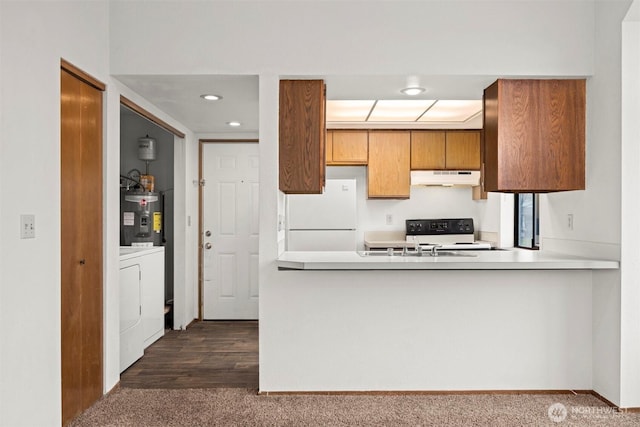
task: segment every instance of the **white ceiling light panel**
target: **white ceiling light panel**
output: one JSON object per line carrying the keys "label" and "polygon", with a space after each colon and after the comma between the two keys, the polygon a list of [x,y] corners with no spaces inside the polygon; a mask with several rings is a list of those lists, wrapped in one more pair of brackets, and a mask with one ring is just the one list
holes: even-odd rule
{"label": "white ceiling light panel", "polygon": [[418,120],[421,122],[464,122],[469,119],[478,114],[482,111],[482,100],[439,100]]}
{"label": "white ceiling light panel", "polygon": [[373,100],[326,100],[326,122],[364,122],[368,116],[375,101]]}
{"label": "white ceiling light panel", "polygon": [[379,100],[376,104],[374,109],[369,117],[368,121],[373,122],[408,122],[415,121],[436,101],[432,100]]}

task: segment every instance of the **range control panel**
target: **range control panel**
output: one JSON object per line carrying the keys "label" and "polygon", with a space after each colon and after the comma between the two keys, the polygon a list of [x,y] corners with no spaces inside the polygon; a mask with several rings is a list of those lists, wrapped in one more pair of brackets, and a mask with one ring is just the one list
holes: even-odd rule
{"label": "range control panel", "polygon": [[463,218],[461,219],[414,219],[406,220],[406,235],[432,235],[455,234],[474,234],[473,218]]}

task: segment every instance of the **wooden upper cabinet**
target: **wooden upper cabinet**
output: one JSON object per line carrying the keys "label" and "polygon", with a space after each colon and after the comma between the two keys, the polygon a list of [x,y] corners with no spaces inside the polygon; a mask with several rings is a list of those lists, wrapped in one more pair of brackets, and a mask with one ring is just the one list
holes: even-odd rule
{"label": "wooden upper cabinet", "polygon": [[586,83],[584,79],[566,80],[516,80],[500,79],[484,90],[484,124],[485,190],[490,191],[515,192],[544,192],[585,189],[585,139]]}
{"label": "wooden upper cabinet", "polygon": [[329,130],[327,133],[327,164],[334,165],[366,165],[368,161],[368,130]]}
{"label": "wooden upper cabinet", "polygon": [[411,170],[479,170],[481,165],[480,131],[476,130],[462,131],[411,131]]}
{"label": "wooden upper cabinet", "polygon": [[325,120],[325,85],[323,80],[280,80],[279,112],[279,189],[285,193],[292,194],[303,194],[322,193],[325,182],[325,135],[326,131]]}
{"label": "wooden upper cabinet", "polygon": [[446,165],[446,133],[443,131],[411,131],[411,170],[438,170],[445,169]]}
{"label": "wooden upper cabinet", "polygon": [[368,182],[368,198],[409,198],[410,192],[410,131],[369,131],[369,156],[367,176]]}
{"label": "wooden upper cabinet", "polygon": [[480,147],[480,131],[448,131],[446,134],[446,169],[457,170],[480,170],[481,164]]}

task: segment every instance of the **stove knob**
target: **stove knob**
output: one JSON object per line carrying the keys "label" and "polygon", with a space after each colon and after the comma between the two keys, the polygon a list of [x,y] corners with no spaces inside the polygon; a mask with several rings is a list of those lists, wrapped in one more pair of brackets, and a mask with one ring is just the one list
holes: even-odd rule
{"label": "stove knob", "polygon": [[414,223],[409,223],[409,232],[415,232],[415,228],[416,228]]}
{"label": "stove knob", "polygon": [[417,226],[417,231],[422,231],[423,229],[423,225],[422,223],[418,223]]}

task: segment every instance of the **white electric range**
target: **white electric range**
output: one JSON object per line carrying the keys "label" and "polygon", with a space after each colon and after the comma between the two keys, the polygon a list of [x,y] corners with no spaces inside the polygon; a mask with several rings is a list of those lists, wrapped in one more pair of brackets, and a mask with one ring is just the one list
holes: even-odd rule
{"label": "white electric range", "polygon": [[473,218],[456,218],[454,219],[412,219],[406,220],[406,242],[421,246],[424,249],[428,250],[436,246],[440,249],[451,250],[484,250],[491,249],[491,243],[476,241],[475,236]]}

